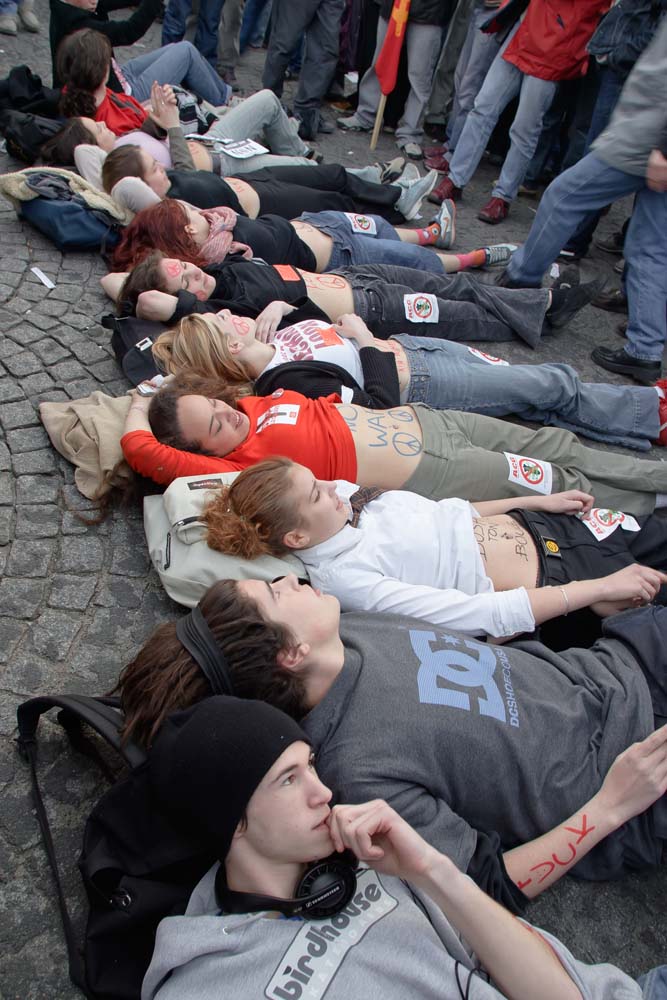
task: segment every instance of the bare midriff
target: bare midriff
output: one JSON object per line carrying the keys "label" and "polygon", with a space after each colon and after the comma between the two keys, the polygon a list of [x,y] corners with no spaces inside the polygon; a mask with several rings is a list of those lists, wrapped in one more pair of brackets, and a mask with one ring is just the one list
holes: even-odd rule
{"label": "bare midriff", "polygon": [[492,580],[495,590],[501,591],[523,586],[528,589],[535,588],[539,581],[539,557],[535,543],[521,522],[506,514],[477,517],[473,519],[473,531],[488,577]]}
{"label": "bare midriff", "polygon": [[299,220],[291,220],[290,224],[295,230],[300,239],[310,248],[316,259],[318,272],[324,271],[330,262],[333,246],[333,241],[331,237],[310,224]]}
{"label": "bare midriff", "polygon": [[351,404],[336,404],[338,410],[348,427],[354,441],[357,464],[357,483],[362,486],[373,486],[385,489],[400,489],[417,469],[421,456],[423,443],[421,427],[414,410],[409,406],[400,406],[385,410],[372,410]]}
{"label": "bare midriff", "polygon": [[393,353],[395,355],[399,384],[401,392],[408,391],[410,380],[410,364],[406,352],[399,342],[390,338],[389,340],[382,340],[374,338],[374,347],[382,351]]}
{"label": "bare midriff", "polygon": [[342,315],[353,311],[353,298],[351,286],[343,276],[330,273],[318,274],[300,269],[297,269],[303,279],[307,289],[308,295],[312,302],[326,314],[332,322],[336,322]]}
{"label": "bare midriff", "polygon": [[235,177],[225,177],[224,180],[234,191],[243,210],[251,219],[255,219],[259,215],[260,207],[260,200],[258,195],[251,185],[246,182]]}

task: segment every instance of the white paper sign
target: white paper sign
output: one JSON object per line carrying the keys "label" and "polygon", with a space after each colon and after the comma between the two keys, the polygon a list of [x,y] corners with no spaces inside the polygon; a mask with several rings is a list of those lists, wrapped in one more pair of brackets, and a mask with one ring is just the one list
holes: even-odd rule
{"label": "white paper sign", "polygon": [[375,220],[371,217],[366,215],[351,213],[344,213],[348,220],[353,232],[363,235],[375,236],[377,233],[377,228]]}
{"label": "white paper sign", "polygon": [[582,518],[582,522],[598,540],[602,540],[610,535],[620,526],[625,530],[635,532],[640,530],[640,526],[634,517],[621,511],[604,508],[592,508],[588,515]]}
{"label": "white paper sign", "polygon": [[553,474],[551,464],[547,462],[506,452],[504,454],[508,462],[509,470],[508,481],[515,483],[523,487],[544,495],[550,495],[552,491]]}
{"label": "white paper sign", "polygon": [[281,424],[296,425],[300,410],[300,404],[279,404],[271,407],[257,419],[256,433],[260,433],[268,427],[275,424]]}
{"label": "white paper sign", "polygon": [[489,364],[505,366],[509,366],[509,362],[471,347],[467,347],[468,351],[473,355],[479,358]]}
{"label": "white paper sign", "polygon": [[404,307],[406,319],[413,323],[437,323],[439,320],[439,307],[437,299],[434,295],[424,293],[404,294]]}

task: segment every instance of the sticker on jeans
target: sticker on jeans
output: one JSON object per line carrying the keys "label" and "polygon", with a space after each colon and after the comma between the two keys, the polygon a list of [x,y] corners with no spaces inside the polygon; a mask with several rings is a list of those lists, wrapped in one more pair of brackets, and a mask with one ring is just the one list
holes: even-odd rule
{"label": "sticker on jeans", "polygon": [[437,323],[439,320],[439,307],[437,297],[426,293],[404,294],[404,307],[406,319],[414,323]]}
{"label": "sticker on jeans", "polygon": [[552,490],[553,474],[551,464],[528,457],[505,452],[504,454],[508,462],[509,470],[508,481],[544,495],[550,495]]}
{"label": "sticker on jeans", "polygon": [[472,347],[468,347],[468,352],[489,364],[494,365],[509,366],[509,362],[479,350]]}
{"label": "sticker on jeans", "polygon": [[602,540],[610,535],[620,526],[626,530],[635,532],[640,530],[640,526],[634,517],[617,510],[602,508],[592,508],[586,517],[582,518],[582,522],[598,540]]}
{"label": "sticker on jeans", "polygon": [[363,235],[375,236],[377,233],[377,228],[375,220],[369,216],[360,214],[350,213],[344,213],[349,222],[353,232]]}
{"label": "sticker on jeans", "polygon": [[300,404],[280,404],[271,407],[257,419],[256,434],[260,433],[270,426],[277,424],[296,425],[300,410]]}

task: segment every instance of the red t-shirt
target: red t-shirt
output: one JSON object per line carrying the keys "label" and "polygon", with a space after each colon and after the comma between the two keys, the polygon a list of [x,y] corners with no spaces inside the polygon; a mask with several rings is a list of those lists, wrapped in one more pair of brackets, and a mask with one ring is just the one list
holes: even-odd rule
{"label": "red t-shirt", "polygon": [[250,419],[250,431],[244,442],[225,457],[207,456],[181,451],[159,443],[149,431],[134,431],[123,435],[121,443],[125,458],[133,469],[161,484],[168,485],[177,477],[241,470],[272,456],[284,456],[309,468],[317,478],[326,480],[343,479],[356,483],[357,467],[354,441],[347,425],[333,403],[341,403],[340,397],[335,394],[320,399],[309,399],[294,391],[278,390],[270,397],[244,397],[238,401],[238,407]]}
{"label": "red t-shirt", "polygon": [[103,121],[111,131],[120,136],[126,133],[140,128],[149,115],[142,106],[133,96],[122,93],[116,93],[107,88],[105,98],[96,110],[95,121]]}

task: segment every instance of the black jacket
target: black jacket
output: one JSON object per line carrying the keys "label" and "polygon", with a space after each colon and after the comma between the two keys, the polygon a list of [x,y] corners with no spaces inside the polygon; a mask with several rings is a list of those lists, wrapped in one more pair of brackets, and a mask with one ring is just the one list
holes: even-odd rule
{"label": "black jacket", "polygon": [[365,387],[361,387],[346,369],[334,364],[315,360],[290,362],[279,365],[263,373],[254,383],[255,395],[266,396],[278,389],[294,390],[309,398],[318,398],[335,393],[341,396],[343,387],[352,388],[352,403],[373,409],[386,409],[400,404],[400,393],[395,356],[392,352],[379,350],[375,347],[364,347],[359,352]]}
{"label": "black jacket", "polygon": [[604,16],[589,43],[588,49],[591,54],[604,59],[604,64],[624,79],[629,75],[637,60],[652,39],[659,24],[667,9],[667,0],[621,0]]}
{"label": "black jacket", "polygon": [[[162,0],[143,0],[131,16],[125,20],[109,20],[108,12],[126,4],[122,4],[113,0],[100,0],[97,10],[91,13],[60,0],[50,0],[50,18],[49,31],[52,60],[53,86],[62,86],[62,81],[58,81],[56,67],[56,55],[58,47],[64,37],[82,28],[91,28],[107,36],[112,45],[131,45],[143,36],[155,19],[162,6]],[[108,83],[109,88],[120,93],[122,88],[112,68]]]}

